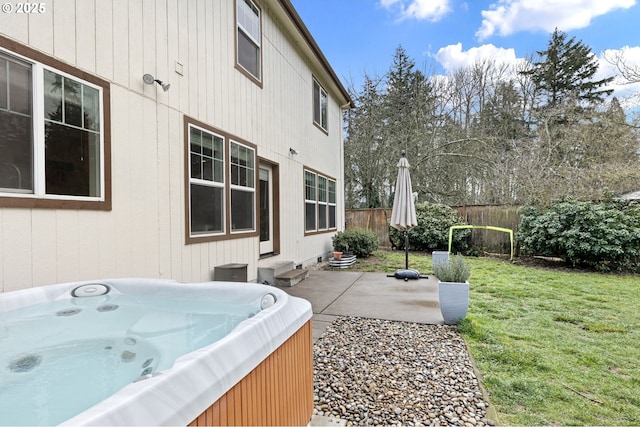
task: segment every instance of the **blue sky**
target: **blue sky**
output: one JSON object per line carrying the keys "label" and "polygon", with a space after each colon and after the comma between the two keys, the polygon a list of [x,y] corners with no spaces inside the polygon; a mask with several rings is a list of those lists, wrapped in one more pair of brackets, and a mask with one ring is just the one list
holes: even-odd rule
{"label": "blue sky", "polygon": [[[636,0],[348,0],[290,0],[345,86],[353,85],[359,91],[365,73],[371,76],[383,76],[389,68],[396,48],[401,44],[418,67],[430,73],[444,74],[465,65],[469,65],[477,58],[490,58],[511,63],[546,48],[550,35],[556,27],[588,45],[599,58],[603,52],[623,51],[629,62],[640,65],[640,3]],[[615,85],[616,93],[622,98],[640,93],[640,85]],[[614,68],[601,59],[600,75],[604,77],[615,73]]]}

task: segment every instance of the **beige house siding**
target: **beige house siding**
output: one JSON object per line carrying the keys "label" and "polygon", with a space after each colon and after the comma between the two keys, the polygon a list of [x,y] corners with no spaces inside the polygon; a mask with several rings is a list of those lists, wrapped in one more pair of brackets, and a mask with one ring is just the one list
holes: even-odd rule
{"label": "beige house siding", "polygon": [[[235,0],[164,0],[160,1],[92,0],[45,0],[46,12],[38,15],[0,14],[0,35],[36,50],[110,82],[112,203],[111,211],[12,208],[0,206],[0,290],[4,292],[54,283],[115,277],[156,277],[187,281],[209,281],[215,265],[240,262],[248,264],[248,279],[256,280],[258,265],[284,260],[307,264],[331,250],[331,233],[304,236],[303,167],[310,167],[337,180],[337,228],[343,229],[344,214],[341,106],[351,101],[322,58],[317,57],[287,12],[288,0],[259,0],[262,11],[262,88],[235,68]],[[280,255],[260,261],[258,236],[186,245],[184,115],[256,145],[258,156],[280,166]],[[329,94],[328,135],[312,123],[312,88],[314,76]],[[142,77],[146,72],[172,85],[167,93],[156,85],[144,85]],[[183,76],[177,73],[178,62],[183,66]],[[298,155],[289,154],[290,147],[299,151]]]}

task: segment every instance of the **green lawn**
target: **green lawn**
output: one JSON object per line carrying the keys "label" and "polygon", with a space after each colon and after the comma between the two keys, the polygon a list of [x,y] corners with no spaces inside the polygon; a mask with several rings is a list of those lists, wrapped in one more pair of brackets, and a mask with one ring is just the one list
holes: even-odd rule
{"label": "green lawn", "polygon": [[[459,326],[482,376],[482,381],[498,414],[498,423],[506,425],[640,425],[640,284],[640,276],[629,276],[544,269],[516,265],[505,260],[465,257],[472,267],[470,307],[467,319]],[[358,262],[356,268],[367,271],[380,271],[390,273],[404,266],[404,252],[377,251],[372,258]],[[409,267],[417,269],[423,274],[431,274],[431,257],[419,254],[410,254]]]}

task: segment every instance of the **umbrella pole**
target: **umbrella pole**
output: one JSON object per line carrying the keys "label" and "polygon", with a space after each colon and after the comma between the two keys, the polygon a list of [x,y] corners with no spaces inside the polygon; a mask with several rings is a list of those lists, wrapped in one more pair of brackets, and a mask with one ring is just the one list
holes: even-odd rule
{"label": "umbrella pole", "polygon": [[405,269],[409,270],[408,269],[408,243],[409,245],[408,231],[405,230]]}

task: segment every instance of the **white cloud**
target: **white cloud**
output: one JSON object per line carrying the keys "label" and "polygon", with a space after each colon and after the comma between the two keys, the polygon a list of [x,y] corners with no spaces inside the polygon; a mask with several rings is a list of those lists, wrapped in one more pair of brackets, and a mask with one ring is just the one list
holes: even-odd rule
{"label": "white cloud", "polygon": [[599,62],[599,68],[597,78],[602,78],[614,75],[618,76],[618,83],[622,83],[624,82],[615,66],[605,59],[605,57],[612,59],[618,56],[622,57],[626,65],[631,68],[636,68],[640,67],[640,46],[631,47],[627,46],[620,49],[607,49],[598,56]]}
{"label": "white cloud", "polygon": [[637,106],[640,102],[640,82],[630,83],[624,79],[614,65],[607,61],[604,57],[613,58],[618,54],[622,55],[626,64],[630,67],[635,67],[640,70],[640,46],[632,47],[626,46],[620,49],[607,49],[598,56],[599,66],[598,71],[594,78],[596,80],[614,76],[614,81],[608,87],[614,89],[613,95],[619,99],[623,108],[631,108]]}
{"label": "white cloud", "polygon": [[482,27],[475,33],[479,40],[484,40],[493,35],[505,36],[522,31],[539,31],[552,32],[556,27],[566,32],[588,26],[593,18],[606,14],[616,9],[626,9],[636,4],[636,0],[498,0],[498,2],[491,5],[489,10],[483,10],[481,13],[483,17]]}
{"label": "white cloud", "polygon": [[383,7],[388,9],[389,8],[400,1],[402,0],[380,0],[380,3]]}
{"label": "white cloud", "polygon": [[400,20],[409,19],[423,20],[438,21],[452,10],[450,6],[451,0],[380,0],[380,5],[389,10],[393,10],[399,13]]}
{"label": "white cloud", "polygon": [[437,61],[442,65],[447,72],[451,72],[463,67],[467,67],[472,65],[479,60],[486,59],[490,59],[494,60],[498,63],[514,64],[522,60],[516,57],[515,50],[511,48],[507,49],[497,47],[491,44],[487,44],[472,48],[463,52],[461,42],[453,45],[449,45],[439,49],[434,56]]}

